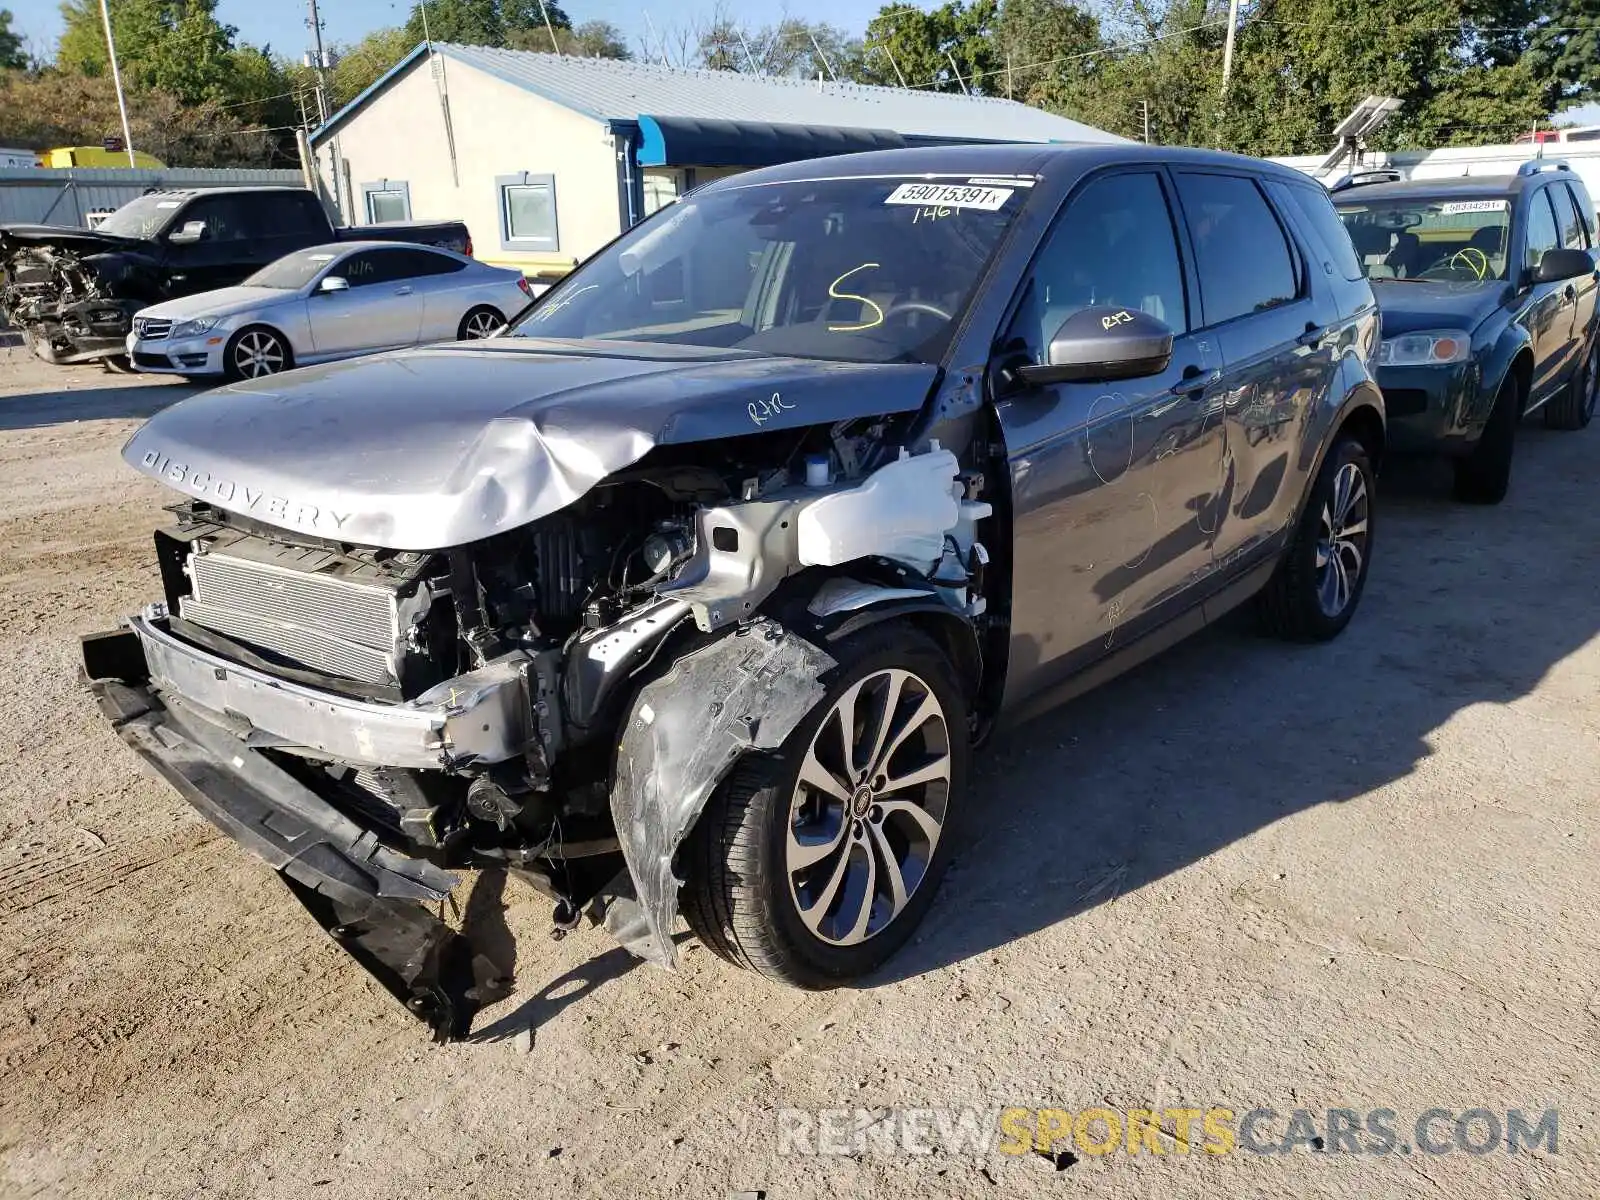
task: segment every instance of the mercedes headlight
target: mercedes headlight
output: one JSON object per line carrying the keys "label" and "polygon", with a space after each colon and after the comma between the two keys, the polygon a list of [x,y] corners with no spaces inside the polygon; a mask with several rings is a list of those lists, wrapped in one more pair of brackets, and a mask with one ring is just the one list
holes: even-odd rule
{"label": "mercedes headlight", "polygon": [[1446,365],[1467,360],[1471,353],[1471,335],[1463,330],[1435,330],[1402,334],[1382,341],[1379,353],[1379,364],[1386,366]]}
{"label": "mercedes headlight", "polygon": [[203,317],[181,322],[174,326],[169,337],[175,339],[181,339],[201,336],[211,331],[221,318],[215,317]]}

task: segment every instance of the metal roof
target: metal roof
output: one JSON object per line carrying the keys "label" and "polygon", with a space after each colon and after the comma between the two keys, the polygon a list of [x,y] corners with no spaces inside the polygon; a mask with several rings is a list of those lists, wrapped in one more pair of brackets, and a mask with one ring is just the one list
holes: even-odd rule
{"label": "metal roof", "polygon": [[[673,118],[711,118],[725,121],[889,130],[914,138],[985,141],[1122,143],[1128,139],[1014,101],[928,91],[758,76],[729,71],[680,69],[645,63],[433,42],[433,52],[600,121],[634,122],[642,116]],[[312,135],[313,142],[320,142],[428,52],[428,45],[420,45]]]}

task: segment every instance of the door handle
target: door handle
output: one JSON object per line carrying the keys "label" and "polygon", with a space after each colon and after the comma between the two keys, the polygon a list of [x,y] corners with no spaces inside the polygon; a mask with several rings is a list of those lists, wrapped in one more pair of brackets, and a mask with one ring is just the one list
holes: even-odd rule
{"label": "door handle", "polygon": [[1304,347],[1315,345],[1321,341],[1325,335],[1326,330],[1312,323],[1308,323],[1303,331],[1296,339],[1297,345]]}
{"label": "door handle", "polygon": [[395,294],[398,296],[405,296],[413,293],[413,288],[410,286],[403,286],[396,289]]}
{"label": "door handle", "polygon": [[1169,390],[1172,395],[1193,399],[1201,395],[1214,376],[1208,378],[1204,369],[1197,364],[1189,364],[1182,369],[1179,382],[1173,385]]}

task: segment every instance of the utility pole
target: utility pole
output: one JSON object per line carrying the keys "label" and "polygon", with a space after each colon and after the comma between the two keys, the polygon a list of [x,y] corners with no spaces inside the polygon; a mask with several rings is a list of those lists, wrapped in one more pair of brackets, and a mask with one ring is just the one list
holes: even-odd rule
{"label": "utility pole", "polygon": [[946,56],[952,68],[958,83],[967,95],[971,96],[971,90],[962,77],[952,53],[947,51]]}
{"label": "utility pole", "polygon": [[100,7],[107,41],[108,55],[111,67],[120,116],[124,148],[128,158],[130,168],[135,168],[137,164],[129,124],[126,103],[119,70],[107,0],[100,0]]}
{"label": "utility pole", "polygon": [[560,57],[562,53],[544,0],[539,0],[540,10],[555,54]]}
{"label": "utility pole", "polygon": [[1149,103],[1148,99],[1141,100],[1143,123],[1143,140],[1146,145],[1150,144],[1150,132]]}
{"label": "utility pole", "polygon": [[[327,76],[328,61],[322,38],[322,27],[317,0],[308,0],[308,17],[307,24],[312,34],[313,56],[312,65],[317,82],[316,97],[319,126],[325,126],[331,114]],[[332,178],[335,210],[343,217],[344,197],[341,155],[337,137],[330,145],[332,160]]]}
{"label": "utility pole", "polygon": [[1221,94],[1225,98],[1230,84],[1236,32],[1238,23],[1239,0],[1230,0],[1229,13],[1224,52],[1222,85]]}

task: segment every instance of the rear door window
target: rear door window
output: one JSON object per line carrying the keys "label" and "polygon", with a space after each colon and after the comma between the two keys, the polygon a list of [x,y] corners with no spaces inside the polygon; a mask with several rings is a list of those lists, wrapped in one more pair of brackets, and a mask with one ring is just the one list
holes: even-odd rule
{"label": "rear door window", "polygon": [[1300,292],[1295,257],[1277,218],[1255,181],[1243,176],[1178,171],[1175,178],[1193,243],[1205,326],[1214,325],[1293,302]]}
{"label": "rear door window", "polygon": [[1590,241],[1587,225],[1570,186],[1564,183],[1553,186],[1550,190],[1561,229],[1562,245],[1570,249],[1589,249]]}
{"label": "rear door window", "polygon": [[377,249],[354,253],[335,269],[334,273],[343,276],[352,288],[392,282],[406,277],[404,251]]}
{"label": "rear door window", "polygon": [[1276,193],[1290,202],[1314,234],[1322,250],[1328,257],[1334,268],[1352,282],[1364,277],[1363,265],[1356,253],[1347,229],[1339,217],[1326,191],[1320,186],[1302,186],[1298,184],[1275,185]]}
{"label": "rear door window", "polygon": [[422,249],[386,251],[395,256],[403,278],[413,278],[451,274],[464,269],[465,263],[445,255]]}

